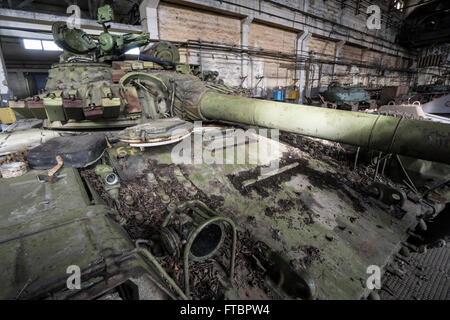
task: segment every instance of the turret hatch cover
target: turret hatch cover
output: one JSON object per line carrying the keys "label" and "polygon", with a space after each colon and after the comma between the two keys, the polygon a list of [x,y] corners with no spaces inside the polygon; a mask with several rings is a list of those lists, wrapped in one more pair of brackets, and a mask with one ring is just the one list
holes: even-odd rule
{"label": "turret hatch cover", "polygon": [[54,40],[57,45],[61,47],[67,51],[77,54],[86,54],[96,49],[97,45],[83,30],[75,28],[69,29],[66,22],[55,22],[52,26],[52,31]]}
{"label": "turret hatch cover", "polygon": [[153,120],[147,123],[127,128],[120,133],[118,138],[122,141],[128,143],[132,146],[141,147],[148,147],[169,144],[177,142],[189,136],[193,130],[193,124],[178,118],[172,118],[168,119],[163,119]]}

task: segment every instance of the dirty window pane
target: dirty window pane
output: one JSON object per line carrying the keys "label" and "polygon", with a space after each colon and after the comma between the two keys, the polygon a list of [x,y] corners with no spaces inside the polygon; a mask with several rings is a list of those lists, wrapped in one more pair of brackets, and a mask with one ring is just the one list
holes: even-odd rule
{"label": "dirty window pane", "polygon": [[43,40],[42,42],[43,48],[44,50],[51,51],[64,51],[59,47],[58,47],[54,41]]}
{"label": "dirty window pane", "polygon": [[41,40],[25,39],[23,39],[23,41],[25,49],[32,50],[42,50],[42,45]]}
{"label": "dirty window pane", "polygon": [[134,48],[132,49],[131,49],[125,52],[125,54],[135,55],[139,55],[140,53],[140,52],[139,48]]}

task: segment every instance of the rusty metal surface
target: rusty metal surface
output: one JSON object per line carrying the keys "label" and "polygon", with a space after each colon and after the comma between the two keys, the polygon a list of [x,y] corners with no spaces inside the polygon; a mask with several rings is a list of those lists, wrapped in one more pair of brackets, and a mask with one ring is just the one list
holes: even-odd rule
{"label": "rusty metal surface", "polygon": [[382,284],[382,289],[380,293],[381,298],[385,300],[450,300],[450,244],[445,245],[447,246],[432,248],[425,253],[413,253],[407,260],[408,264],[405,264],[401,277],[393,274],[387,273]]}
{"label": "rusty metal surface", "polygon": [[130,87],[125,90],[123,94],[127,102],[126,107],[127,114],[128,113],[140,113],[142,110],[140,101],[137,92]]}
{"label": "rusty metal surface", "polygon": [[450,112],[450,95],[445,95],[443,96],[438,98],[424,104],[422,106],[423,111],[427,113],[442,114],[449,114]]}
{"label": "rusty metal surface", "polygon": [[[207,164],[175,165],[170,162],[171,147],[157,147],[144,151],[119,144],[108,150],[108,156],[118,174],[122,178],[121,205],[119,213],[129,221],[127,228],[133,238],[147,233],[144,222],[151,225],[158,225],[158,217],[161,213],[162,192],[175,202],[196,199],[202,199],[218,212],[235,221],[241,235],[249,235],[239,240],[245,242],[247,237],[264,243],[271,249],[287,256],[294,270],[302,269],[309,273],[317,284],[317,298],[322,299],[359,299],[369,292],[365,289],[366,269],[369,265],[376,264],[383,268],[390,258],[398,251],[400,242],[407,238],[406,230],[416,224],[416,208],[407,213],[388,210],[364,193],[364,170],[352,173],[341,163],[335,165],[319,160],[314,156],[296,148],[281,146],[279,153],[273,150],[264,155],[259,165],[211,165]],[[246,292],[256,298],[262,291],[257,285],[245,285],[244,281],[258,284],[260,280],[253,269],[247,269],[243,252],[244,244],[238,247],[238,262],[236,266],[238,277],[235,284],[242,291],[234,298],[243,298]],[[264,179],[258,179],[260,166],[277,158],[284,152],[279,168],[289,168]],[[156,185],[148,184],[143,177],[146,172],[152,172],[158,181]],[[238,146],[228,146],[223,149],[214,149],[214,156],[219,157]],[[256,137],[252,144],[263,144],[264,139]],[[244,280],[247,272],[254,272],[250,280]],[[132,202],[124,203],[126,196],[131,194]],[[249,186],[245,182],[252,179],[256,181]],[[201,147],[194,142],[193,149]],[[141,220],[136,220],[137,211]]]}
{"label": "rusty metal surface", "polygon": [[71,265],[78,265],[83,272],[90,273],[86,270],[105,270],[105,261],[111,254],[116,255],[133,249],[134,245],[123,230],[109,217],[110,209],[101,205],[91,205],[78,173],[75,169],[63,168],[59,180],[52,184],[38,182],[36,174],[46,172],[33,170],[22,176],[8,180],[0,179],[0,201],[2,208],[0,215],[0,270],[0,299],[19,299],[35,297],[48,297],[53,290],[64,290],[68,275],[65,270]]}

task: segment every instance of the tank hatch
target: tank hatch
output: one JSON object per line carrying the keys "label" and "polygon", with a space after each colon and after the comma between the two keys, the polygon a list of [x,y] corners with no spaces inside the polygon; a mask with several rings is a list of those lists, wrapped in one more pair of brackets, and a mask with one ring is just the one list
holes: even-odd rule
{"label": "tank hatch", "polygon": [[192,123],[176,118],[171,118],[169,119],[163,119],[153,120],[148,123],[143,124],[127,128],[120,133],[118,138],[122,141],[128,143],[134,147],[148,147],[169,144],[177,142],[189,136],[192,132],[194,127]]}

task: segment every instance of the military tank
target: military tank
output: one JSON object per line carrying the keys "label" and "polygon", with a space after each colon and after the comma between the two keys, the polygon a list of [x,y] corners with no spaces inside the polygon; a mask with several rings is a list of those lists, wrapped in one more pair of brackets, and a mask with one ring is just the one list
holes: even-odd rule
{"label": "military tank", "polygon": [[[131,47],[148,45],[148,34],[117,36],[109,34],[106,23],[112,20],[112,10],[107,6],[99,9],[99,20],[105,32],[96,38],[57,22],[53,27],[55,41],[65,50],[59,63],[50,68],[45,93],[20,101],[11,101],[10,107],[25,116],[43,119],[45,128],[6,133],[1,147],[8,147],[8,154],[1,159],[0,204],[1,299],[8,299],[326,299],[378,298],[377,289],[369,284],[370,271],[374,266],[384,272],[399,256],[422,250],[406,242],[409,237],[419,237],[429,221],[438,215],[449,201],[450,128],[447,124],[245,98],[217,80],[208,78],[195,66],[180,63],[176,47],[167,43],[157,44],[133,61],[122,54]],[[34,138],[32,146],[22,141],[45,134],[46,140]]]}
{"label": "military tank", "polygon": [[363,89],[361,85],[349,86],[343,86],[338,82],[331,82],[328,86],[326,91],[325,91],[318,95],[322,102],[322,107],[330,107],[336,109],[347,109],[353,111],[357,111],[362,108],[364,104],[368,107],[372,108],[376,107],[376,101],[371,98],[368,92]]}

